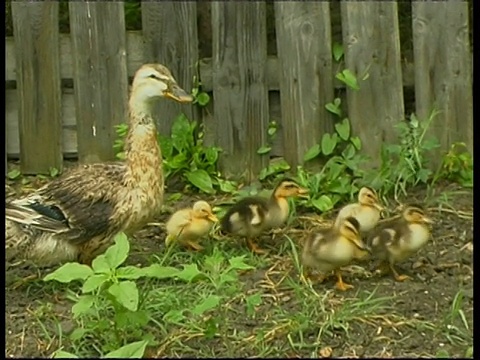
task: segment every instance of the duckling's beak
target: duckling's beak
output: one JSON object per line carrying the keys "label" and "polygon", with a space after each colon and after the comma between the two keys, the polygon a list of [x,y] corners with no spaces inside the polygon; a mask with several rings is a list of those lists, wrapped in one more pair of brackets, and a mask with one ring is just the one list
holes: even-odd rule
{"label": "duckling's beak", "polygon": [[191,102],[193,101],[193,97],[189,94],[185,93],[187,92],[181,88],[176,84],[174,84],[169,89],[164,92],[164,96],[171,99],[181,103],[186,103]]}
{"label": "duckling's beak", "polygon": [[218,222],[218,218],[212,213],[210,213],[207,218],[209,220],[213,222]]}
{"label": "duckling's beak", "polygon": [[433,220],[431,218],[424,216],[423,219],[424,222],[430,224],[434,223],[433,222]]}
{"label": "duckling's beak", "polygon": [[297,191],[298,196],[302,198],[308,198],[309,190],[304,188],[299,188]]}

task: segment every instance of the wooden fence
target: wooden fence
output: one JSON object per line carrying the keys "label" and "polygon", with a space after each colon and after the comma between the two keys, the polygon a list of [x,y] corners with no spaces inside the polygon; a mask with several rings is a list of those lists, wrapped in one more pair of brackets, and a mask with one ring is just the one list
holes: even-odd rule
{"label": "wooden fence", "polygon": [[[335,98],[335,89],[342,86],[334,77],[338,68],[332,58],[331,12],[329,2],[274,2],[277,56],[267,55],[266,2],[211,2],[212,57],[199,59],[196,2],[142,2],[142,31],[126,31],[123,2],[69,2],[70,34],[58,34],[59,2],[30,2],[16,1],[11,4],[14,36],[6,38],[6,105],[7,155],[12,158],[20,156],[22,173],[45,173],[51,167],[62,169],[63,156],[77,156],[83,163],[113,159],[114,125],[125,121],[129,79],[143,62],[160,62],[168,66],[184,88],[192,89],[194,76],[199,75],[204,91],[211,92],[213,100],[207,109],[200,110],[195,106],[163,102],[158,109],[159,132],[168,133],[173,119],[182,111],[191,119],[204,121],[206,141],[224,149],[221,166],[226,174],[253,176],[268,163],[268,156],[282,156],[293,166],[301,163],[305,151],[319,141],[323,133],[333,129],[334,120],[324,107]],[[360,91],[346,89],[346,102],[353,133],[361,137],[364,152],[376,159],[382,143],[395,140],[394,124],[405,119],[404,87],[415,87],[415,111],[420,119],[426,119],[433,108],[441,110],[428,131],[439,139],[444,151],[452,142],[465,141],[471,151],[473,145],[472,82],[472,60],[468,32],[468,2],[451,0],[440,2],[411,2],[414,63],[402,63],[396,2],[340,1],[345,66],[358,76]],[[270,155],[258,155],[257,150],[267,142],[267,130],[270,119],[279,123],[279,132]]]}

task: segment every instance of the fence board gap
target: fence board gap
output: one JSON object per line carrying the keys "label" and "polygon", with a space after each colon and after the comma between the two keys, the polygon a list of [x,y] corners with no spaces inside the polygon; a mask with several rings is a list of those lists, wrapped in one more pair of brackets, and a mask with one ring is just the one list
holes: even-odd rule
{"label": "fence board gap", "polygon": [[267,43],[266,25],[266,2],[212,2],[213,59],[213,89],[215,98],[214,107],[214,115],[217,143],[224,151],[221,160],[222,170],[225,176],[242,177],[251,182],[265,165],[266,167],[268,156],[257,154],[257,150],[266,143],[269,116],[268,103],[268,92],[266,82]]}
{"label": "fence board gap", "polygon": [[11,2],[15,38],[16,76],[19,97],[18,108],[18,117],[20,133],[21,171],[26,174],[49,173],[50,166],[62,171],[61,129],[62,125],[61,100],[61,84],[59,58],[58,2]]}
{"label": "fence board gap", "polygon": [[333,100],[332,52],[331,45],[330,3],[326,2],[291,2],[277,1],[275,5],[275,12],[277,32],[277,46],[280,65],[280,92],[285,159],[294,168],[303,163],[303,158],[308,149],[320,142],[322,134],[333,130],[333,118],[325,109],[325,105]]}
{"label": "fence board gap", "polygon": [[[198,55],[197,12],[197,4],[193,2],[163,1],[159,2],[147,1],[142,1],[142,26],[144,41],[144,62],[152,62],[161,63],[169,68],[180,86],[188,92],[194,87],[193,78],[197,75]],[[155,115],[159,132],[164,135],[170,135],[172,123],[177,116],[183,112],[190,120],[199,120],[198,106],[184,105],[171,101],[163,101],[156,104]]]}
{"label": "fence board gap", "polygon": [[[413,32],[415,67],[415,91],[417,116],[421,120],[428,119],[433,109],[441,111],[433,120],[428,131],[440,141],[441,150],[447,151],[452,143],[460,141],[465,142],[469,151],[473,154],[473,110],[472,77],[472,55],[470,51],[468,28],[468,3],[464,1],[446,1],[442,2],[412,2],[413,22]],[[431,157],[434,161],[432,165],[439,164],[441,157]]]}
{"label": "fence board gap", "polygon": [[123,2],[69,2],[69,8],[72,44],[72,54],[74,65],[74,88],[77,124],[78,154],[80,162],[88,163],[112,160],[114,156],[113,144],[116,137],[114,126],[127,120],[128,78],[127,74],[124,6]]}
{"label": "fence board gap", "polygon": [[402,82],[402,73],[397,6],[397,2],[380,2],[342,1],[341,6],[344,48],[346,68],[356,75],[360,90],[347,89],[347,96],[348,112],[353,135],[359,136],[362,141],[362,152],[372,158],[371,166],[378,164],[380,151],[382,144],[396,141],[397,137],[393,126],[400,121],[404,120],[404,106]]}

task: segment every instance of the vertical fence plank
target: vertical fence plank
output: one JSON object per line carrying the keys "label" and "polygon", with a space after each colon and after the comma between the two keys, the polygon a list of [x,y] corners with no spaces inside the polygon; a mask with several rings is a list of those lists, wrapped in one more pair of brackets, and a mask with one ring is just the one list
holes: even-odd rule
{"label": "vertical fence plank", "polygon": [[[472,61],[468,33],[468,3],[464,1],[445,1],[441,2],[412,2],[414,52],[415,64],[415,84],[416,112],[420,119],[427,119],[433,109],[441,111],[433,120],[429,129],[429,133],[435,136],[440,142],[442,150],[447,150],[453,142],[462,141],[466,143],[469,150],[473,153],[473,126]],[[438,165],[440,158],[433,162]]]}
{"label": "vertical fence plank", "polygon": [[314,145],[320,142],[321,136],[324,132],[330,132],[333,128],[333,120],[331,116],[325,109],[325,105],[333,100],[333,88],[331,38],[330,11],[328,2],[293,2],[277,1],[275,5],[275,11],[278,55],[281,67],[280,80],[280,95],[281,103],[284,156],[288,163],[295,167],[303,162],[304,153]]}
{"label": "vertical fence plank", "polygon": [[222,155],[222,168],[225,176],[245,177],[248,181],[252,180],[267,163],[267,157],[258,155],[257,151],[265,142],[269,117],[268,104],[268,93],[265,76],[267,55],[266,32],[266,2],[212,2],[213,62],[214,124],[218,144],[225,151]]}
{"label": "vertical fence plank", "polygon": [[127,71],[124,8],[123,2],[70,2],[69,7],[72,44],[72,55],[74,63],[74,88],[77,124],[78,154],[80,162],[88,163],[114,159],[113,143],[116,137],[114,125],[127,121],[128,78]]}
{"label": "vertical fence plank", "polygon": [[[142,30],[144,38],[144,50],[145,62],[160,62],[169,68],[179,84],[183,88],[188,92],[194,86],[193,79],[197,74],[198,52],[197,17],[197,6],[196,2],[163,1],[159,2],[151,1],[142,1]],[[184,105],[171,101],[158,102],[156,110],[158,127],[160,134],[170,135],[172,122],[182,112],[186,114],[189,119],[194,120],[198,119],[198,106]]]}
{"label": "vertical fence plank", "polygon": [[21,172],[29,174],[48,173],[50,166],[62,170],[62,158],[61,135],[62,124],[61,115],[61,84],[59,60],[58,2],[16,2],[11,3],[15,41],[15,49],[17,73],[17,87],[19,95],[19,120],[21,163]]}
{"label": "vertical fence plank", "polygon": [[372,157],[372,165],[378,163],[381,145],[386,142],[396,141],[395,123],[404,119],[404,105],[398,18],[396,2],[380,2],[342,1],[341,5],[343,36],[346,68],[356,75],[359,84],[360,90],[347,89],[348,114],[351,121],[353,135],[358,135],[362,141],[363,153]]}

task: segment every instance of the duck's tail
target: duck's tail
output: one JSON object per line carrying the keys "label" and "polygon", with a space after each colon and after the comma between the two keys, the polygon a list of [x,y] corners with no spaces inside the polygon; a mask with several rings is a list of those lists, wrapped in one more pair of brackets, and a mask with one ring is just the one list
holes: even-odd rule
{"label": "duck's tail", "polygon": [[6,219],[16,223],[25,225],[48,232],[55,233],[59,233],[68,230],[68,224],[65,218],[59,209],[51,206],[47,206],[33,200],[25,199],[20,199],[6,204],[5,213]]}

